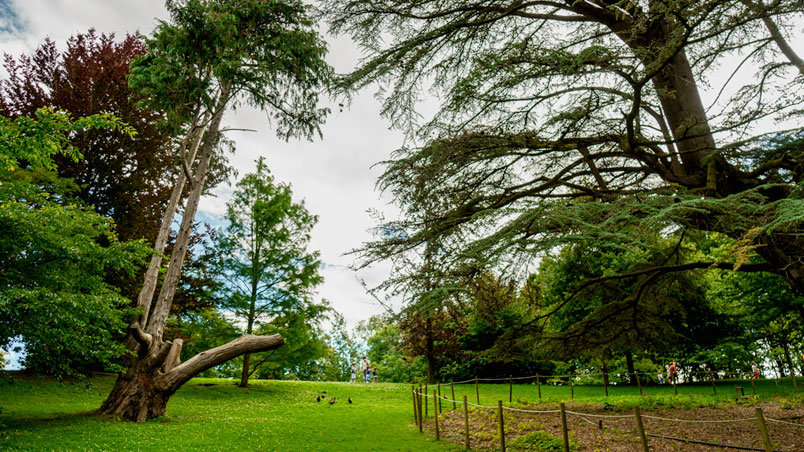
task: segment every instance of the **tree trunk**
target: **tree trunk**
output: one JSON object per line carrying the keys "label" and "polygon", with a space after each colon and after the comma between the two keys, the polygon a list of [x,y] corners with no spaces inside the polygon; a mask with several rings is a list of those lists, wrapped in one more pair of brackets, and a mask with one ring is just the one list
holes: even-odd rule
{"label": "tree trunk", "polygon": [[243,388],[248,386],[250,359],[251,354],[246,353],[244,357],[243,365],[241,375],[241,380],[239,386]]}
{"label": "tree trunk", "polygon": [[635,369],[632,352],[629,350],[625,352],[626,362],[629,382],[632,386],[636,384],[635,375]]}
{"label": "tree trunk", "polygon": [[245,334],[234,341],[201,353],[183,363],[178,362],[182,344],[180,339],[162,344],[155,353],[140,358],[122,374],[118,378],[113,389],[100,409],[101,413],[111,415],[138,422],[164,415],[169,398],[185,383],[201,372],[238,356],[245,354],[271,350],[283,346],[284,340],[281,335],[259,336]]}

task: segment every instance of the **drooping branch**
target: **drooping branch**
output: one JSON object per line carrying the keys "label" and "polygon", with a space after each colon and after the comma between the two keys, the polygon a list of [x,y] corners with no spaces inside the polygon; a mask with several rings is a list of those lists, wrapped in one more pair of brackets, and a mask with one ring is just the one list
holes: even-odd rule
{"label": "drooping branch", "polygon": [[768,263],[753,263],[740,265],[726,262],[699,262],[701,261],[675,265],[652,266],[644,269],[623,273],[599,277],[585,280],[562,301],[555,306],[548,312],[534,318],[525,324],[531,324],[537,321],[551,316],[557,312],[568,303],[573,300],[586,289],[592,286],[608,281],[624,279],[640,276],[647,274],[652,274],[650,279],[654,279],[659,276],[664,274],[699,269],[720,269],[745,272],[773,272],[776,268]]}
{"label": "drooping branch", "polygon": [[196,375],[203,371],[241,355],[248,353],[256,353],[276,349],[284,344],[284,339],[281,335],[261,336],[246,334],[228,343],[201,353],[173,368],[164,375],[162,383],[167,388],[177,388]]}

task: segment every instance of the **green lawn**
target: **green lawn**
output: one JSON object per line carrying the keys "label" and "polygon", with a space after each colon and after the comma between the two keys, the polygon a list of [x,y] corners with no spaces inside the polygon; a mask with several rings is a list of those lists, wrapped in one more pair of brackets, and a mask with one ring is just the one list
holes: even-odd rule
{"label": "green lawn", "polygon": [[[63,383],[37,378],[17,377],[15,383],[0,385],[0,450],[5,451],[151,451],[373,451],[457,451],[459,447],[443,442],[434,442],[431,434],[420,435],[413,424],[410,386],[402,384],[364,384],[258,381],[247,389],[237,388],[230,380],[195,379],[183,387],[170,401],[166,417],[141,424],[104,419],[92,414],[110,390],[114,378],[104,377],[90,379],[91,384]],[[610,397],[606,398],[602,386],[575,386],[575,400],[626,406],[634,405],[692,407],[710,405],[714,400],[711,385],[678,386],[679,396],[673,395],[672,386],[648,386],[643,389],[649,397],[639,397],[637,387],[609,386]],[[497,400],[508,401],[508,384],[480,384],[481,405],[496,405]],[[770,398],[780,394],[794,393],[790,381],[759,380],[757,387],[759,398]],[[542,385],[542,402],[554,402],[571,398],[568,386]],[[513,401],[539,402],[536,384],[520,384],[513,387]],[[722,382],[718,387],[718,401],[734,400],[734,384],[741,384],[751,394],[750,382]],[[455,385],[456,399],[466,395],[470,402],[476,402],[475,385]],[[339,399],[333,406],[314,400],[320,390]],[[452,396],[448,384],[441,387],[443,396]],[[350,396],[355,400],[353,406],[345,402]],[[451,409],[451,404],[444,402],[444,410]]]}
{"label": "green lawn", "polygon": [[[0,424],[5,424],[0,433],[0,451],[188,451],[448,451],[457,449],[446,443],[433,441],[430,435],[420,435],[413,426],[412,407],[409,385],[391,384],[360,385],[341,383],[281,382],[259,381],[247,389],[236,388],[232,381],[196,379],[187,384],[170,399],[166,417],[141,424],[101,419],[90,412],[99,406],[111,388],[113,378],[92,378],[91,386],[34,379],[18,378],[16,384],[0,386]],[[314,401],[319,390],[339,398],[333,406]],[[345,400],[351,396],[355,403],[351,405]]]}

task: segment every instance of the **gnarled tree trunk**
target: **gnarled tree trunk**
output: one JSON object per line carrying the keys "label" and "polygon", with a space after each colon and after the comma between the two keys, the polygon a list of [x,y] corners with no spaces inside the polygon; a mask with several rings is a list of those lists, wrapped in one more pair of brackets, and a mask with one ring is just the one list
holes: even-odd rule
{"label": "gnarled tree trunk", "polygon": [[[203,371],[243,354],[271,350],[283,345],[284,340],[280,335],[266,336],[257,336],[246,334],[229,343],[198,354],[184,363],[180,363],[182,340],[166,341],[162,338],[189,241],[195,216],[209,169],[210,162],[218,140],[222,118],[230,93],[230,87],[224,85],[219,92],[215,111],[208,126],[194,124],[180,151],[184,160],[185,149],[189,146],[188,151],[190,162],[183,161],[183,172],[176,184],[171,202],[164,216],[162,226],[155,248],[157,255],[151,262],[138,301],[141,314],[130,326],[130,333],[127,345],[134,355],[125,361],[125,371],[118,378],[113,389],[101,407],[100,413],[118,416],[138,422],[164,415],[169,398],[186,382]],[[191,189],[185,206],[179,231],[158,299],[151,311],[151,304],[157,281],[161,259],[172,219],[185,184],[189,183]],[[203,137],[203,144],[200,149],[194,175],[190,174],[190,169]]]}
{"label": "gnarled tree trunk", "polygon": [[155,354],[146,356],[136,360],[117,380],[113,389],[100,409],[103,414],[115,415],[138,422],[164,415],[169,398],[186,382],[201,372],[245,353],[271,350],[283,346],[284,340],[280,335],[258,336],[246,334],[229,343],[201,353],[183,363],[178,362],[183,340],[179,339],[162,344]]}

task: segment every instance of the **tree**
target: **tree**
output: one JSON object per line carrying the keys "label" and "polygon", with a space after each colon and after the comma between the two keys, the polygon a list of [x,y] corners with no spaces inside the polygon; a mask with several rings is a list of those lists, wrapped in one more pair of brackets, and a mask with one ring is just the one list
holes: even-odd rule
{"label": "tree", "polygon": [[26,344],[25,366],[38,372],[60,376],[73,375],[100,367],[107,370],[115,370],[117,360],[126,351],[114,338],[125,329],[125,309],[129,302],[116,288],[105,281],[110,271],[132,273],[150,254],[147,245],[140,241],[121,241],[116,234],[112,221],[75,201],[69,191],[74,185],[54,176],[55,156],[62,155],[79,160],[82,154],[70,144],[70,136],[92,129],[113,128],[132,135],[134,131],[109,114],[88,116],[75,119],[67,113],[40,108],[32,118],[24,117],[13,119],[0,115],[0,228],[3,232],[0,238],[0,347],[4,347],[18,337]]}
{"label": "tree", "polygon": [[102,128],[76,131],[69,141],[82,152],[82,157],[76,160],[67,156],[54,156],[59,177],[73,179],[79,188],[76,196],[100,214],[115,219],[118,235],[124,240],[145,238],[152,243],[159,229],[160,213],[169,198],[175,171],[174,158],[170,151],[170,131],[160,125],[161,113],[136,104],[140,99],[134,96],[126,81],[131,60],[147,51],[146,45],[140,36],[130,34],[118,42],[113,34],[98,34],[92,29],[85,34],[80,33],[68,39],[65,51],[59,51],[54,41],[48,39],[34,51],[33,56],[23,55],[15,59],[6,53],[4,67],[9,76],[0,83],[0,102],[6,115],[32,117],[39,108],[48,107],[68,111],[75,116],[84,116],[106,112],[112,113],[137,130],[136,138],[117,130]]}
{"label": "tree", "polygon": [[[129,82],[138,94],[145,95],[149,106],[165,112],[170,126],[185,134],[174,153],[181,167],[154,245],[155,254],[146,273],[137,304],[139,315],[130,323],[127,347],[134,353],[99,411],[139,422],[164,414],[167,402],[177,389],[196,374],[241,355],[276,348],[284,344],[281,335],[263,337],[246,334],[233,341],[198,354],[183,363],[179,361],[182,339],[168,340],[163,336],[187,248],[199,201],[210,172],[210,163],[221,135],[221,123],[226,109],[246,104],[271,112],[280,137],[309,137],[318,132],[327,110],[317,108],[318,92],[328,84],[331,70],[324,61],[325,45],[313,28],[307,7],[296,1],[269,2],[250,0],[234,2],[221,0],[167,0],[172,22],[161,22],[147,43],[149,52],[133,61]],[[163,253],[174,215],[186,185],[189,189],[178,233],[157,299],[152,305]]]}
{"label": "tree", "polygon": [[[514,276],[530,274],[538,256],[566,244],[598,241],[617,247],[640,245],[641,236],[630,236],[629,231],[649,229],[655,234],[677,230],[721,232],[738,243],[729,259],[688,261],[667,258],[674,246],[656,252],[656,262],[601,279],[635,278],[638,285],[649,285],[663,275],[696,269],[719,268],[777,273],[798,293],[804,292],[804,239],[801,233],[804,138],[799,122],[802,100],[804,65],[787,41],[804,11],[799,2],[650,1],[462,2],[371,0],[363,2],[325,1],[333,32],[350,34],[369,52],[363,64],[341,81],[347,91],[378,82],[386,85],[384,113],[426,144],[401,148],[387,164],[379,185],[392,193],[403,211],[403,219],[382,226],[391,233],[362,249],[365,260],[395,259],[400,281],[418,271],[405,263],[436,239],[444,250],[440,265],[445,269],[499,268]],[[414,107],[423,87],[440,95],[441,109],[421,127]],[[743,259],[752,252],[762,257],[757,262]]]}
{"label": "tree", "polygon": [[[219,268],[224,309],[232,312],[237,319],[245,322],[245,333],[250,334],[281,316],[287,319],[291,325],[310,304],[311,291],[323,280],[318,271],[318,252],[307,252],[311,231],[317,220],[301,203],[293,203],[290,185],[276,183],[263,159],[256,160],[256,171],[247,175],[241,180],[227,205],[226,219],[229,225],[218,234],[215,254],[220,257]],[[255,371],[250,366],[250,353],[245,353],[243,362],[240,386],[246,388],[249,376]]]}

